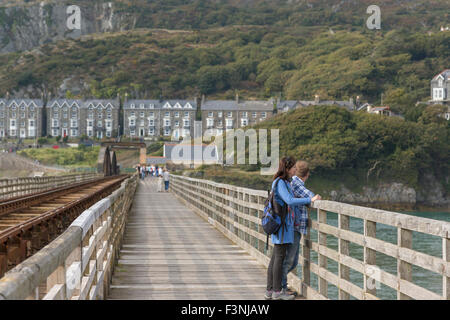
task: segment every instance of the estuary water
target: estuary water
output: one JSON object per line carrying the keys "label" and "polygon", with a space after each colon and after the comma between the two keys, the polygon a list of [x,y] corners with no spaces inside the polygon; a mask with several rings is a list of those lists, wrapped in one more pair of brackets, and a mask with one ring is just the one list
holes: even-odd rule
{"label": "estuary water", "polygon": [[[442,238],[417,232],[413,232],[413,249],[437,257],[442,257]],[[441,295],[442,293],[442,277],[436,273],[427,270],[413,265],[413,283]],[[397,275],[397,261],[395,258],[376,252],[376,265],[381,269],[394,275]],[[397,244],[397,228],[386,225],[377,223],[377,238],[394,244]],[[426,218],[450,222],[450,212],[399,212],[401,213]],[[377,283],[377,297],[390,300],[397,299],[397,294],[395,290],[381,283]],[[358,260],[363,261],[363,247],[350,242],[350,255]],[[363,234],[363,220],[350,217],[350,230],[358,233]],[[350,281],[363,289],[363,275],[355,270],[350,269]],[[338,251],[338,243],[337,238],[327,235],[327,247]],[[328,283],[328,295],[330,299],[338,299],[338,288]],[[337,213],[327,213],[327,224],[338,227]],[[338,276],[338,264],[333,260],[327,259],[328,264],[327,269]],[[311,272],[311,286],[317,290],[318,286],[318,280],[316,275]],[[318,264],[318,258],[317,253],[311,250],[311,258],[314,263]],[[311,240],[317,241],[317,231],[311,229]],[[317,221],[317,213],[312,209],[311,218]],[[298,274],[301,278],[301,265],[297,269]]]}

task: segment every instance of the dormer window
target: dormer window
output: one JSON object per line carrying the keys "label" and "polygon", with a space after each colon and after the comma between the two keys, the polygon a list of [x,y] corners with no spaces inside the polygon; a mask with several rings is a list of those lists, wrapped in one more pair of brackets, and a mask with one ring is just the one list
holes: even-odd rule
{"label": "dormer window", "polygon": [[29,109],[31,110],[29,111],[34,111],[35,109],[33,105],[31,105]]}
{"label": "dormer window", "polygon": [[440,77],[438,80],[438,85],[439,87],[443,87],[443,81]]}
{"label": "dormer window", "polygon": [[172,108],[172,106],[167,102],[164,106],[164,108]]}
{"label": "dormer window", "polygon": [[188,102],[185,106],[185,108],[193,109],[191,108],[193,108],[191,104],[189,103]]}
{"label": "dormer window", "polygon": [[154,109],[154,104],[151,104],[149,105],[150,109]]}
{"label": "dormer window", "polygon": [[25,106],[23,103],[20,108],[21,111],[25,111]]}
{"label": "dormer window", "polygon": [[135,104],[131,104],[130,107],[131,109],[135,109]]}
{"label": "dormer window", "polygon": [[141,110],[142,109],[146,108],[145,107],[145,106],[142,102],[140,105]]}
{"label": "dormer window", "polygon": [[180,103],[177,102],[174,107],[175,108],[182,108],[180,104]]}

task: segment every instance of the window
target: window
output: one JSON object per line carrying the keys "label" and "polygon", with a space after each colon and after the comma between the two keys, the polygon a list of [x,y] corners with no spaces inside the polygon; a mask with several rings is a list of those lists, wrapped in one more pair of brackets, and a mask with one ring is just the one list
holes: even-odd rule
{"label": "window", "polygon": [[112,119],[112,114],[113,113],[109,112],[107,114],[107,119]]}
{"label": "window", "polygon": [[25,127],[25,121],[21,121],[20,124],[21,127]]}
{"label": "window", "polygon": [[241,126],[243,127],[248,125],[248,120],[243,118],[242,120],[241,118]]}
{"label": "window", "polygon": [[252,112],[252,117],[255,118],[257,117],[257,113],[256,112]]}
{"label": "window", "polygon": [[68,113],[66,112],[63,113],[63,118],[66,119],[68,118]]}
{"label": "window", "polygon": [[149,122],[149,126],[154,126],[154,119],[150,119]]}
{"label": "window", "polygon": [[227,117],[231,118],[232,116],[232,112],[227,112]]}
{"label": "window", "polygon": [[93,121],[88,121],[88,125],[86,126],[90,127],[93,127]]}
{"label": "window", "polygon": [[153,128],[150,128],[149,131],[149,135],[154,135],[155,132]]}
{"label": "window", "polygon": [[266,112],[261,112],[261,118],[264,118],[262,119],[266,118]]}
{"label": "window", "polygon": [[154,117],[154,112],[150,112],[149,115],[149,117]]}
{"label": "window", "polygon": [[223,113],[222,112],[218,112],[218,116],[219,118],[223,116]]}
{"label": "window", "polygon": [[66,122],[63,123],[63,128],[67,128],[68,127],[68,123]]}
{"label": "window", "polygon": [[144,109],[145,107],[144,103],[141,103],[140,105],[140,109]]}
{"label": "window", "polygon": [[164,135],[167,136],[171,135],[170,134],[170,129],[168,128],[167,127],[164,131]]}
{"label": "window", "polygon": [[213,117],[213,112],[208,112],[208,117],[211,117],[209,118]]}
{"label": "window", "polygon": [[227,119],[226,122],[226,126],[228,129],[232,129],[233,127],[233,120]]}
{"label": "window", "polygon": [[57,129],[53,129],[52,132],[52,136],[58,136],[58,130]]}
{"label": "window", "polygon": [[0,118],[4,118],[4,112],[2,112],[4,111],[0,112]]}
{"label": "window", "polygon": [[58,127],[59,123],[57,119],[53,119],[52,124],[53,127]]}
{"label": "window", "polygon": [[170,117],[170,112],[165,112],[165,117]]}
{"label": "window", "polygon": [[87,130],[87,135],[90,137],[94,136],[93,135],[93,131],[91,130]]}
{"label": "window", "polygon": [[223,123],[223,121],[222,120],[218,120],[218,127],[222,127]]}
{"label": "window", "polygon": [[75,129],[71,129],[71,136],[77,136],[78,134],[77,135],[77,130]]}
{"label": "window", "polygon": [[22,119],[25,118],[25,112],[21,112],[20,116]]}
{"label": "window", "polygon": [[16,136],[16,131],[17,130],[13,129],[11,130],[10,131],[10,135],[12,136]]}
{"label": "window", "polygon": [[140,116],[142,119],[145,115],[144,112],[140,112]]}
{"label": "window", "polygon": [[179,122],[177,119],[175,122],[175,127],[179,127]]}
{"label": "window", "polygon": [[130,113],[130,116],[133,117],[135,116],[135,112],[134,111]]}
{"label": "window", "polygon": [[30,112],[29,114],[29,118],[35,118],[35,113],[34,112]]}
{"label": "window", "polygon": [[443,86],[443,80],[440,78],[438,81],[438,86],[441,87]]}
{"label": "window", "polygon": [[131,104],[130,107],[132,109],[136,108],[135,107],[135,104]]}
{"label": "window", "polygon": [[101,128],[102,126],[102,121],[98,121],[97,123],[97,127]]}
{"label": "window", "polygon": [[165,126],[170,126],[170,120],[168,119],[167,118],[164,122]]}
{"label": "window", "polygon": [[29,127],[34,127],[35,125],[34,120],[30,120],[29,123]]}
{"label": "window", "polygon": [[71,120],[71,126],[72,128],[76,128],[77,126],[77,120]]}
{"label": "window", "polygon": [[111,137],[111,131],[106,131],[106,135],[107,137]]}
{"label": "window", "polygon": [[178,118],[179,116],[179,112],[175,112],[175,117]]}
{"label": "window", "polygon": [[131,126],[135,126],[135,119],[130,119],[129,122],[130,127]]}
{"label": "window", "polygon": [[10,120],[10,125],[11,127],[15,127],[16,125],[16,120]]}
{"label": "window", "polygon": [[111,121],[107,121],[106,123],[106,127],[107,129],[111,129],[112,128],[112,124]]}
{"label": "window", "polygon": [[191,121],[187,120],[182,121],[184,122],[184,127],[189,127],[190,126],[190,122]]}
{"label": "window", "polygon": [[32,104],[29,109],[30,111],[34,111],[35,109],[35,108]]}
{"label": "window", "polygon": [[93,113],[91,111],[88,115],[88,119],[93,119],[94,117]]}
{"label": "window", "polygon": [[13,110],[17,110],[15,109],[17,108],[15,104],[14,104],[11,109]]}
{"label": "window", "polygon": [[140,125],[141,127],[145,126],[145,120],[140,120]]}
{"label": "window", "polygon": [[58,118],[59,116],[60,115],[56,112],[57,113],[53,113],[53,118]]}
{"label": "window", "polygon": [[214,119],[210,118],[208,119],[207,120],[207,127],[209,127],[209,128],[214,126]]}
{"label": "window", "polygon": [[243,111],[245,112],[242,112],[242,116],[243,118],[247,118],[247,112]]}
{"label": "window", "polygon": [[4,125],[4,120],[0,120],[0,127],[3,127]]}
{"label": "window", "polygon": [[98,119],[102,119],[102,113],[98,113]]}
{"label": "window", "polygon": [[185,118],[189,118],[189,112],[185,112],[184,115]]}
{"label": "window", "polygon": [[22,111],[25,111],[25,105],[22,104],[20,107],[21,112]]}
{"label": "window", "polygon": [[12,118],[16,118],[16,112],[12,112],[11,115]]}

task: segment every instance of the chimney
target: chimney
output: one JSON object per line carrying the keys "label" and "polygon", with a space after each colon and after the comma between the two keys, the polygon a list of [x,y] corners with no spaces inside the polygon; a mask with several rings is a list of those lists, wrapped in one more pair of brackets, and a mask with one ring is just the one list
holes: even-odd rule
{"label": "chimney", "polygon": [[204,94],[202,95],[201,106],[203,106],[205,104],[206,100],[206,98]]}
{"label": "chimney", "polygon": [[319,104],[320,100],[320,96],[317,94],[316,93],[314,102],[317,104]]}
{"label": "chimney", "polygon": [[10,98],[10,94],[9,91],[8,92],[7,90],[6,97],[7,102]]}
{"label": "chimney", "polygon": [[359,106],[360,104],[360,96],[357,96],[356,99],[356,105]]}
{"label": "chimney", "polygon": [[126,91],[125,96],[124,104],[125,103],[129,102],[128,101],[128,94]]}
{"label": "chimney", "polygon": [[354,102],[352,96],[349,100],[350,105],[353,110],[354,108]]}
{"label": "chimney", "polygon": [[239,95],[240,94],[236,93],[235,100],[238,105],[240,100],[239,98]]}

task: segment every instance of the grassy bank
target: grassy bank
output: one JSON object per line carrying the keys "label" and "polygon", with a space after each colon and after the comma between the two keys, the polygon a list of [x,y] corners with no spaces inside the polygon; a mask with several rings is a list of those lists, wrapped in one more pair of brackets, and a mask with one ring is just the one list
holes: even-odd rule
{"label": "grassy bank", "polygon": [[74,167],[95,167],[97,162],[100,147],[80,147],[78,148],[66,148],[54,149],[50,148],[34,149],[26,149],[18,152],[18,154],[34,160],[38,160],[40,163],[48,165],[54,165]]}

